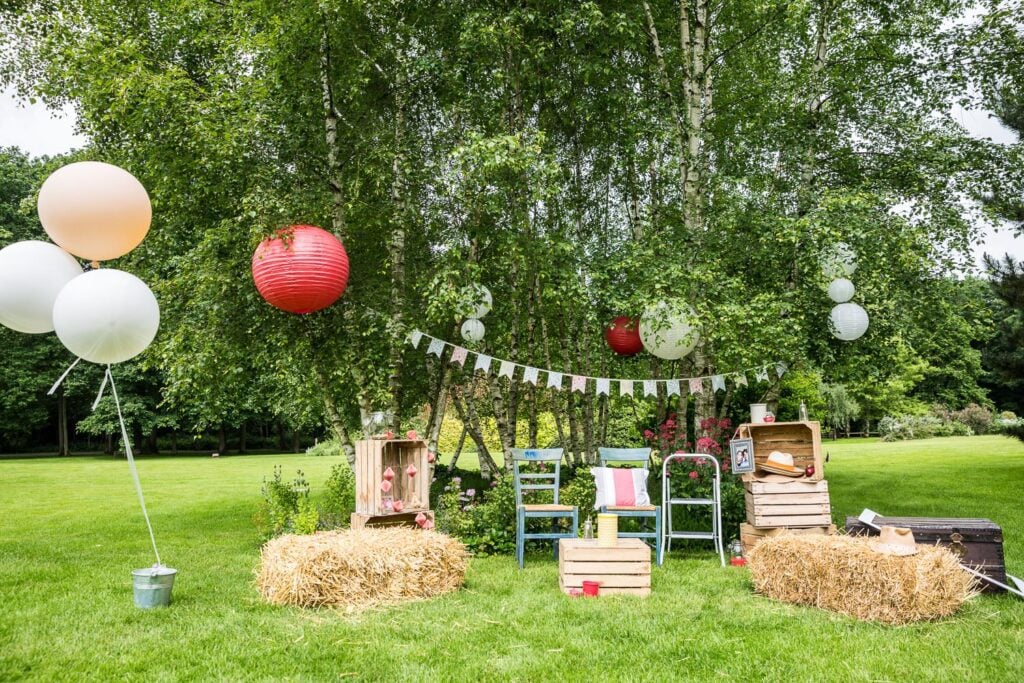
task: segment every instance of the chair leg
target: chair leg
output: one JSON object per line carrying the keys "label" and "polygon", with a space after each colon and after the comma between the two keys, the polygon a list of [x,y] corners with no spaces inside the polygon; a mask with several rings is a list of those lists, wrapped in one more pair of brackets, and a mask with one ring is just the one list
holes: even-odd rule
{"label": "chair leg", "polygon": [[661,511],[659,509],[655,517],[655,527],[656,531],[655,548],[656,562],[657,566],[661,566],[663,561],[663,549],[661,541],[662,521]]}
{"label": "chair leg", "polygon": [[521,570],[524,566],[524,547],[525,543],[524,538],[525,528],[524,530],[525,516],[522,509],[518,509],[517,512],[516,548],[516,559]]}

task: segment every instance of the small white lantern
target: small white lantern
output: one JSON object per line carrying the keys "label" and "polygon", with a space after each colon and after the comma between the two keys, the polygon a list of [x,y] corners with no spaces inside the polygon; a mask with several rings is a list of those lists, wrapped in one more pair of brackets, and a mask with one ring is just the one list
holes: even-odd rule
{"label": "small white lantern", "polygon": [[830,324],[833,336],[844,341],[853,341],[861,337],[869,327],[869,320],[867,312],[860,306],[854,303],[840,303],[831,310],[830,317]]}
{"label": "small white lantern", "polygon": [[652,354],[660,358],[670,360],[681,359],[693,351],[699,341],[699,334],[695,326],[696,314],[689,306],[684,311],[671,306],[666,302],[662,301],[647,309],[641,317],[639,332],[644,347]]}
{"label": "small white lantern", "polygon": [[843,242],[839,242],[832,248],[831,252],[826,254],[823,258],[821,263],[823,272],[827,277],[832,278],[848,277],[854,273],[857,267],[856,258],[856,253],[851,246]]}
{"label": "small white lantern", "polygon": [[471,342],[477,342],[484,338],[485,330],[485,326],[479,319],[471,318],[465,321],[461,328],[461,335],[464,340]]}
{"label": "small white lantern", "polygon": [[464,296],[465,300],[465,308],[464,313],[471,318],[479,319],[485,316],[492,308],[492,296],[488,289],[481,284],[477,283],[466,288]]}
{"label": "small white lantern", "polygon": [[829,296],[835,303],[844,303],[850,301],[854,295],[856,290],[853,283],[849,280],[845,278],[839,278],[830,283],[827,290]]}

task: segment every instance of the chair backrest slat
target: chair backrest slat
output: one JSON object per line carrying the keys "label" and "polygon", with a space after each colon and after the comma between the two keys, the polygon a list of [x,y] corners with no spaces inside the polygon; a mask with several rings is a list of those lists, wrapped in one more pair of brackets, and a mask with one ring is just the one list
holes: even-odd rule
{"label": "chair backrest slat", "polygon": [[602,467],[607,466],[609,462],[618,463],[637,463],[644,467],[648,465],[651,455],[651,449],[646,447],[642,448],[613,448],[599,447],[599,460]]}
{"label": "chair backrest slat", "polygon": [[[564,451],[560,448],[551,449],[511,449],[517,507],[523,505],[523,491],[549,490],[553,492],[554,503],[558,504],[559,495],[560,467]],[[554,472],[550,473],[533,473],[521,472],[520,468],[522,464],[532,462],[553,465]],[[532,483],[523,483],[523,480],[530,480]],[[534,483],[543,481],[546,483]]]}

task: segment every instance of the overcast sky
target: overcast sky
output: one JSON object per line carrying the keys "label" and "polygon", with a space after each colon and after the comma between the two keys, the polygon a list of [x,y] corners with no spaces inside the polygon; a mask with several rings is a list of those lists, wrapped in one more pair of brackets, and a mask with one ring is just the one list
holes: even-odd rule
{"label": "overcast sky", "polygon": [[[86,144],[86,138],[75,133],[75,116],[73,110],[51,111],[40,103],[32,104],[19,100],[11,90],[0,91],[0,146],[17,146],[33,155],[56,155]],[[1004,144],[1016,143],[1016,134],[1001,125],[999,121],[986,112],[956,108],[952,114],[973,135]],[[1015,237],[1012,230],[1006,228],[999,230],[988,229],[983,243],[976,246],[975,253],[978,260],[983,252],[999,255],[1009,253],[1018,259],[1024,259],[1024,238]]]}

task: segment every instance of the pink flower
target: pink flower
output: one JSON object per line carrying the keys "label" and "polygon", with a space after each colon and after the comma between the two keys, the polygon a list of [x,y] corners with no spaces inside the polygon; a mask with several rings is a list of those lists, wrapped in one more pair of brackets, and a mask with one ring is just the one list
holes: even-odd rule
{"label": "pink flower", "polygon": [[644,431],[644,436],[646,439],[650,439],[654,437],[654,433],[652,430],[648,429]]}
{"label": "pink flower", "polygon": [[676,424],[675,420],[671,419],[667,419],[664,424],[668,428],[673,428],[677,425]]}
{"label": "pink flower", "polygon": [[697,479],[699,475],[697,471],[691,471],[688,476],[692,479]]}
{"label": "pink flower", "polygon": [[467,489],[465,493],[468,497],[474,497],[476,492],[475,489],[470,488],[472,489]]}

